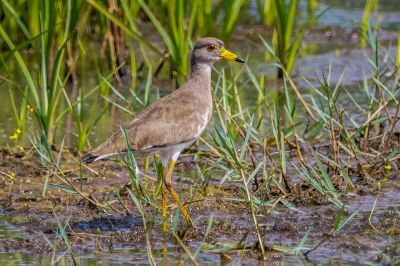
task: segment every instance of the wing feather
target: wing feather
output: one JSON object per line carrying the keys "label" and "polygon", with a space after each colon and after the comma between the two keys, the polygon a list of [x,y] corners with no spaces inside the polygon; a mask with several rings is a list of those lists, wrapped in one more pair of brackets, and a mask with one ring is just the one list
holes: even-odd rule
{"label": "wing feather", "polygon": [[[169,145],[192,141],[199,137],[205,128],[210,118],[212,105],[210,100],[204,100],[204,95],[194,93],[191,91],[182,88],[162,98],[149,106],[135,117],[128,125],[124,126],[132,151],[144,151],[156,148],[164,147]],[[121,131],[119,129],[99,147],[85,155],[83,159],[88,162],[95,161],[97,157],[109,154],[117,154],[126,150],[126,144]]]}

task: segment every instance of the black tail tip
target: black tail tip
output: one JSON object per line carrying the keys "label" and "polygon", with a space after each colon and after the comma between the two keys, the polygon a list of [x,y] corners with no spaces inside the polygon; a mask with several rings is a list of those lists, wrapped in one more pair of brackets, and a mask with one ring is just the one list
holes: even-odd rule
{"label": "black tail tip", "polygon": [[97,158],[99,157],[97,156],[96,156],[90,153],[88,153],[83,156],[82,157],[82,161],[89,164],[89,163],[93,163],[96,159]]}

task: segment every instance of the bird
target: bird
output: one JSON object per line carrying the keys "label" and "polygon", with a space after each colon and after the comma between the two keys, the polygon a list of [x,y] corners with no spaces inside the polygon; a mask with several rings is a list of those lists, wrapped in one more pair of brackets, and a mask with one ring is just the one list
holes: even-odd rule
{"label": "bird", "polygon": [[[176,161],[182,151],[198,139],[205,129],[211,117],[213,108],[211,80],[211,74],[214,63],[225,60],[245,63],[245,60],[226,49],[223,41],[213,37],[206,37],[196,40],[190,58],[191,73],[186,82],[178,89],[154,102],[136,115],[131,122],[112,134],[105,142],[83,156],[82,161],[86,163],[93,163],[97,161],[104,160],[127,154],[127,145],[130,149],[135,158],[143,158],[155,154],[159,154],[162,167],[162,216],[163,222],[162,229],[167,232],[167,193],[169,193],[178,205],[189,227],[194,225],[187,211],[172,186],[172,176]],[[130,146],[126,142],[125,133]]]}

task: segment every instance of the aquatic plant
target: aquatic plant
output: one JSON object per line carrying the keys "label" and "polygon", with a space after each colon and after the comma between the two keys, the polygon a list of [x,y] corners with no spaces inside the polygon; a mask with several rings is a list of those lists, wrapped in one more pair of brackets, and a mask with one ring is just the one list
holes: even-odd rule
{"label": "aquatic plant", "polygon": [[[323,72],[316,71],[316,79],[312,82],[304,78],[307,86],[300,88],[290,74],[298,54],[303,30],[296,27],[298,1],[258,0],[257,4],[263,13],[263,23],[275,25],[275,35],[271,45],[262,37],[260,42],[279,65],[280,83],[275,88],[266,74],[251,64],[213,70],[214,117],[207,133],[183,155],[193,167],[189,173],[194,182],[181,182],[180,192],[188,199],[189,204],[212,199],[214,184],[227,186],[229,195],[214,202],[239,202],[248,215],[248,231],[241,241],[231,241],[222,247],[207,242],[215,228],[221,229],[219,218],[199,218],[200,230],[205,230],[203,241],[196,247],[187,243],[179,223],[180,210],[172,203],[168,226],[174,242],[193,264],[199,263],[201,252],[209,252],[216,256],[232,251],[238,252],[257,251],[262,259],[270,248],[285,253],[302,256],[314,251],[329,238],[341,239],[339,234],[356,216],[357,212],[350,213],[346,206],[348,196],[355,197],[357,189],[368,185],[379,191],[398,173],[399,148],[394,143],[400,110],[398,73],[392,63],[400,67],[400,40],[398,40],[396,57],[381,47],[373,27],[366,23],[365,43],[372,51],[368,58],[372,70],[358,87],[343,86],[341,75],[334,84],[333,66],[326,65]],[[34,151],[40,187],[32,192],[20,191],[28,199],[47,200],[56,190],[89,206],[88,211],[137,215],[142,219],[147,256],[150,264],[159,263],[150,232],[155,224],[160,223],[161,169],[158,157],[144,159],[144,172],[137,176],[135,159],[126,135],[127,155],[114,164],[111,172],[107,163],[92,168],[80,162],[76,151],[81,152],[91,145],[92,137],[104,114],[132,116],[165,92],[152,91],[160,82],[154,75],[168,74],[174,84],[183,82],[188,71],[190,47],[197,34],[213,34],[228,40],[247,5],[247,1],[178,0],[120,1],[15,1],[3,0],[0,4],[0,44],[3,52],[0,56],[1,67],[0,84],[7,89],[12,112],[12,129],[5,135],[9,145],[22,145],[17,150],[27,157]],[[301,214],[298,205],[304,198],[331,203],[338,212],[316,246],[311,246],[312,228],[308,228],[290,245],[270,245],[268,238],[272,228],[268,226],[270,214],[286,208],[296,216]],[[66,254],[73,254],[73,244],[77,237],[69,226],[69,218],[54,210],[54,239],[43,236],[55,253],[59,242],[65,243]],[[124,168],[120,184],[112,183],[103,193],[90,185],[90,180],[109,178],[119,162]],[[17,189],[18,174],[1,169],[0,173],[9,189]],[[156,46],[142,28],[152,28],[160,41]],[[131,83],[126,86],[118,86],[126,74],[131,76]],[[309,0],[306,7],[315,8],[317,1]],[[377,231],[371,213],[368,224]],[[170,251],[165,247],[162,256],[166,259]],[[244,243],[248,233],[253,234],[249,243]],[[67,122],[73,125],[66,131],[64,126]],[[105,129],[110,130],[113,125],[108,121]],[[31,140],[26,144],[21,139],[26,136]],[[129,178],[130,186],[124,186],[125,178]],[[184,180],[188,176],[178,173],[178,177]],[[29,188],[28,181],[23,180],[23,186]],[[122,48],[129,56],[120,54]]]}
{"label": "aquatic plant", "polygon": [[295,18],[297,10],[298,2],[297,0],[291,0],[288,5],[285,1],[273,0],[273,4],[275,17],[274,22],[275,27],[273,39],[271,47],[262,37],[260,37],[267,51],[278,61],[280,65],[278,68],[277,76],[279,79],[283,78],[285,72],[290,73],[293,67],[298,54],[298,50],[303,36],[303,30],[299,29],[298,28],[293,38],[293,34],[295,23],[296,23]]}
{"label": "aquatic plant", "polygon": [[[201,34],[202,36],[213,35],[225,40],[230,36],[239,17],[240,12],[246,1],[241,0],[232,2],[224,0],[220,0],[213,8],[211,1],[207,0],[190,1],[180,0],[176,0],[167,2],[154,0],[147,3],[145,1],[139,0],[140,5],[162,38],[167,48],[166,52],[159,62],[155,72],[158,73],[160,69],[164,64],[166,60],[170,62],[170,77],[177,80],[179,84],[182,84],[188,73],[189,69],[189,64],[190,44],[195,32]],[[221,21],[218,25],[214,22],[222,15]]]}
{"label": "aquatic plant", "polygon": [[257,0],[257,9],[263,24],[267,25],[271,25],[273,22],[276,16],[276,9],[274,5],[275,5],[275,1],[273,0]]}
{"label": "aquatic plant", "polygon": [[219,1],[207,0],[197,0],[195,1],[191,1],[191,8],[197,10],[195,28],[196,33],[202,36],[217,36],[221,39],[225,41],[230,38],[235,26],[239,20],[241,13],[246,5],[246,1],[238,0],[240,1],[217,0]]}
{"label": "aquatic plant", "polygon": [[[274,0],[257,0],[257,10],[262,23],[266,25],[273,25],[274,22],[278,14],[276,9],[275,2]],[[311,22],[310,24],[314,24],[317,20],[317,16],[315,16],[315,11],[319,6],[319,4],[317,0],[307,0],[307,12],[306,17],[307,15],[307,20]],[[283,3],[286,1],[280,1]]]}
{"label": "aquatic plant", "polygon": [[79,89],[78,94],[76,101],[72,103],[64,87],[63,89],[63,93],[73,120],[75,124],[77,140],[77,149],[79,152],[83,152],[86,145],[87,140],[90,134],[104,113],[107,109],[107,106],[102,108],[104,110],[98,110],[100,109],[96,101],[92,103],[91,107],[88,111],[85,106],[86,101],[81,89]]}
{"label": "aquatic plant", "polygon": [[[0,34],[11,51],[24,77],[30,93],[31,97],[25,96],[29,99],[28,102],[34,109],[34,113],[38,124],[40,128],[44,132],[50,143],[54,142],[55,122],[58,104],[61,94],[59,83],[60,79],[65,83],[63,71],[63,66],[65,55],[65,46],[69,36],[67,29],[60,37],[62,38],[56,46],[56,55],[54,61],[50,64],[51,59],[49,56],[50,48],[53,44],[54,36],[50,33],[55,30],[55,25],[50,23],[45,23],[40,16],[39,23],[41,33],[39,34],[40,44],[40,71],[38,74],[40,77],[40,83],[38,84],[34,81],[35,77],[28,69],[27,63],[20,53],[18,48],[15,45],[1,24],[0,27]],[[66,29],[70,27],[71,20],[69,15],[64,24]],[[55,13],[55,7],[50,4],[49,9],[53,8]],[[71,2],[69,1],[68,8],[71,8]]]}
{"label": "aquatic plant", "polygon": [[[159,33],[163,40],[167,48],[167,54],[164,55],[159,63],[159,68],[163,65],[166,59],[171,59],[171,77],[182,84],[188,73],[189,69],[189,64],[188,55],[190,52],[190,42],[193,33],[196,13],[196,9],[191,9],[189,17],[188,23],[185,22],[185,14],[188,6],[186,1],[179,0],[175,0],[167,4],[160,5],[160,3],[154,4],[151,7],[142,0],[138,0],[140,5]],[[165,13],[161,12],[163,8],[167,9]],[[155,12],[159,15],[157,17]]]}
{"label": "aquatic plant", "polygon": [[[109,6],[107,7],[97,1],[87,0],[87,2],[97,10],[98,22],[100,24],[104,38],[102,47],[104,48],[107,43],[110,54],[110,63],[115,74],[119,73],[121,66],[127,59],[125,48],[127,38],[131,38],[136,41],[142,53],[143,58],[146,62],[146,66],[150,67],[147,57],[145,48],[156,54],[157,56],[161,56],[162,54],[155,46],[144,37],[142,35],[136,24],[137,17],[140,9],[140,4],[136,1],[130,1],[122,0],[118,2],[113,1],[109,1]],[[133,49],[130,49],[130,60],[131,78],[133,82],[131,88],[134,89],[135,87],[138,69],[137,68],[138,62]],[[100,54],[104,61],[105,56],[103,48]],[[117,80],[121,81],[117,74]]]}
{"label": "aquatic plant", "polygon": [[369,26],[371,13],[376,12],[377,8],[378,0],[367,0],[365,4],[365,6],[363,16],[361,23],[361,28],[360,45],[364,48],[367,44],[368,28]]}
{"label": "aquatic plant", "polygon": [[397,35],[397,46],[396,51],[395,64],[397,68],[397,71],[400,71],[400,31]]}

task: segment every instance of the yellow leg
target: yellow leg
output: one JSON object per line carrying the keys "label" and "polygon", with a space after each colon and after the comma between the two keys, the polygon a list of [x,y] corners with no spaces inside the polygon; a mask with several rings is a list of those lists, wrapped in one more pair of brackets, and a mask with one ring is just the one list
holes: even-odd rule
{"label": "yellow leg", "polygon": [[185,219],[189,226],[193,226],[192,220],[191,219],[186,209],[181,202],[178,195],[177,194],[174,190],[171,184],[172,178],[173,169],[174,169],[176,161],[171,160],[170,167],[169,167],[167,175],[163,175],[163,182],[166,188],[169,192],[178,205]]}
{"label": "yellow leg", "polygon": [[163,222],[162,229],[163,231],[167,231],[167,189],[165,185],[163,183],[161,186],[162,192],[161,190],[162,196],[162,218]]}

